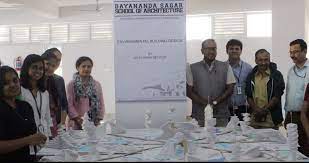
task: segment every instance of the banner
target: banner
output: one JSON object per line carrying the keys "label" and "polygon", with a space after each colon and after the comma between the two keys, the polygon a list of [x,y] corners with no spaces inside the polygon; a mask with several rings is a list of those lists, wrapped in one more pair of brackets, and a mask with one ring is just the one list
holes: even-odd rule
{"label": "banner", "polygon": [[145,101],[168,100],[186,100],[186,81],[185,77],[186,57],[186,31],[185,26],[186,20],[185,15],[185,0],[114,0],[113,6],[114,18],[114,24],[115,80],[116,101]]}

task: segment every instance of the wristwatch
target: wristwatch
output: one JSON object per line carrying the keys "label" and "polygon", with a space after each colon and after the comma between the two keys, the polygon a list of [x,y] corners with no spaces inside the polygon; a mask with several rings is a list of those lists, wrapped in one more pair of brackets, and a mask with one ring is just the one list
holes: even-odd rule
{"label": "wristwatch", "polygon": [[217,101],[213,101],[213,105],[217,105]]}

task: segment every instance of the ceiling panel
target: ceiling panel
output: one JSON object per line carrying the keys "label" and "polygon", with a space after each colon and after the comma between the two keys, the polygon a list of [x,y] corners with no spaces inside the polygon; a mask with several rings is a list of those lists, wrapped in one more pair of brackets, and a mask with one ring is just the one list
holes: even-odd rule
{"label": "ceiling panel", "polygon": [[22,6],[22,4],[12,3],[8,3],[0,1],[0,9],[15,9],[21,6]]}
{"label": "ceiling panel", "polygon": [[[61,6],[79,6],[83,5],[96,4],[96,0],[55,0],[58,5]],[[112,0],[99,0],[99,3],[102,4],[111,4],[112,2]]]}

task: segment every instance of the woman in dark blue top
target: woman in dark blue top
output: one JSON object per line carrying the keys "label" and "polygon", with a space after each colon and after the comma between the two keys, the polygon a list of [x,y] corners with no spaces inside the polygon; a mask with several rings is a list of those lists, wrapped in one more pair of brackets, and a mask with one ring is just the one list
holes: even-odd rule
{"label": "woman in dark blue top", "polygon": [[44,135],[40,133],[36,133],[37,130],[32,109],[30,105],[26,102],[15,99],[20,93],[20,85],[18,75],[14,69],[8,66],[4,66],[0,68],[0,162],[15,161],[34,161],[30,154],[29,145],[36,145],[44,143],[47,139]]}

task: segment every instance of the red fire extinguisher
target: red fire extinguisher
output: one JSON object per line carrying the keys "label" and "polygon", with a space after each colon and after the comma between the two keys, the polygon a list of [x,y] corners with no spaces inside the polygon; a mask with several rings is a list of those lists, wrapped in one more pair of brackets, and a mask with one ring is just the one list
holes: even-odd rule
{"label": "red fire extinguisher", "polygon": [[23,60],[21,56],[19,56],[15,58],[14,61],[14,67],[16,71],[20,71],[23,63]]}

